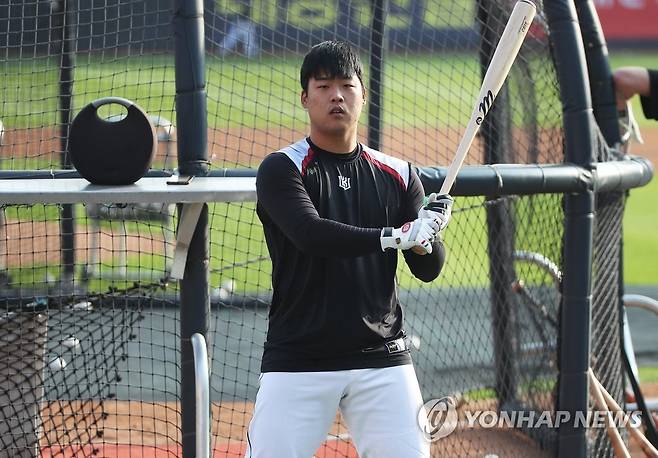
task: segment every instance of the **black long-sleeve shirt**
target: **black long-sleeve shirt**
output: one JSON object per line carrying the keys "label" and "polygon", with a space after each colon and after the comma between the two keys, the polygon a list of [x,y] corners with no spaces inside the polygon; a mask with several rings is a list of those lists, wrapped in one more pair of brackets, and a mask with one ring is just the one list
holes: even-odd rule
{"label": "black long-sleeve shirt", "polygon": [[658,120],[658,70],[654,69],[648,69],[650,92],[648,96],[641,96],[641,104],[643,109],[643,113],[647,119],[651,119]]}
{"label": "black long-sleeve shirt", "polygon": [[[403,313],[398,300],[395,277],[398,256],[396,250],[381,251],[380,236],[382,227],[397,227],[416,218],[424,196],[424,191],[417,175],[408,163],[360,145],[350,154],[334,154],[317,148],[307,138],[266,157],[259,168],[257,178],[257,213],[262,222],[272,264],[273,297],[269,314],[269,326],[262,362],[262,372],[283,371],[321,371],[393,366],[410,362],[409,352],[387,355],[364,353],[363,349],[380,345],[403,335]],[[418,255],[409,250],[403,252],[406,263],[417,278],[427,282],[438,276],[444,261],[444,246],[437,240],[430,255]]]}

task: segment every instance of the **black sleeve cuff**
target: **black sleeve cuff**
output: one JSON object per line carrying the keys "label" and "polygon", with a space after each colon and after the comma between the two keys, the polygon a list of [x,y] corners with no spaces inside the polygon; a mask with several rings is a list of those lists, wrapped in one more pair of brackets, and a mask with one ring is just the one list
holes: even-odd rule
{"label": "black sleeve cuff", "polygon": [[647,119],[651,119],[658,120],[658,70],[648,70],[649,74],[650,92],[650,96],[641,96],[641,102],[644,115]]}

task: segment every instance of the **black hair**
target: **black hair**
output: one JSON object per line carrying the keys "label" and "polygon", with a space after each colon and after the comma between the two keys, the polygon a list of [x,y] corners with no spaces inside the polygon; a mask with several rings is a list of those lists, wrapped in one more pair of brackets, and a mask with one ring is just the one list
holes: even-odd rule
{"label": "black hair", "polygon": [[363,71],[362,65],[359,57],[357,53],[347,42],[334,40],[336,41],[325,41],[313,46],[304,58],[300,72],[300,80],[303,91],[307,91],[310,78],[350,78],[355,74],[363,85],[362,77]]}

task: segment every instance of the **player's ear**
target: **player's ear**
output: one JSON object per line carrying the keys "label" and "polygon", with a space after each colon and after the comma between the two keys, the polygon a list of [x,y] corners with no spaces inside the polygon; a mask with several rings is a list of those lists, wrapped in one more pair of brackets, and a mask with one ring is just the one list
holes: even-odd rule
{"label": "player's ear", "polygon": [[307,102],[308,96],[306,91],[304,90],[302,90],[300,97],[300,101],[304,109],[308,108],[307,107]]}

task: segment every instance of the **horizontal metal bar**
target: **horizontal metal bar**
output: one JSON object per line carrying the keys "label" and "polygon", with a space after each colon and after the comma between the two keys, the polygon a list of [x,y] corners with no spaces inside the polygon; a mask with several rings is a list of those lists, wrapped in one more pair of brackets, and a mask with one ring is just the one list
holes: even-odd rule
{"label": "horizontal metal bar", "polygon": [[652,164],[648,159],[639,157],[629,157],[629,159],[621,161],[599,162],[596,167],[595,192],[621,191],[643,186],[647,184],[652,179],[653,173],[653,168]]}
{"label": "horizontal metal bar", "polygon": [[623,303],[625,307],[640,308],[652,312],[656,315],[658,315],[658,301],[646,296],[641,295],[637,294],[624,294],[622,298]]}
{"label": "horizontal metal bar", "polygon": [[[77,170],[63,170],[59,169],[57,170],[0,170],[0,180],[21,179],[51,179],[55,178],[59,179],[66,178],[83,178]],[[148,177],[169,177],[174,174],[170,172],[161,170],[150,170],[143,176]]]}
{"label": "horizontal metal bar", "polygon": [[187,184],[168,185],[169,178],[162,177],[158,178],[142,178],[132,185],[109,186],[90,184],[87,180],[79,178],[68,178],[45,180],[0,180],[0,204],[29,204],[44,203],[48,204],[85,203],[185,203],[255,201],[256,197],[255,186],[255,178],[247,177],[223,178],[196,177]]}
{"label": "horizontal metal bar", "polygon": [[[480,196],[525,195],[530,194],[580,192],[590,189],[600,192],[620,191],[642,186],[648,183],[653,175],[653,168],[650,161],[641,157],[630,157],[626,160],[596,163],[591,171],[582,167],[571,164],[512,164],[472,165],[463,167],[451,192],[456,196]],[[420,167],[416,169],[427,193],[438,192],[446,175],[447,167]],[[218,177],[239,177],[256,176],[256,169],[224,169],[210,170],[209,176]]]}
{"label": "horizontal metal bar", "polygon": [[[171,176],[167,172],[153,171],[133,185],[132,191],[123,186],[95,186],[80,178],[78,183],[67,186],[53,185],[35,185],[34,178],[50,178],[52,182],[79,177],[76,171],[57,170],[49,171],[0,171],[0,203],[72,203],[81,201],[94,203],[115,202],[186,202],[255,201],[255,178],[258,170],[251,168],[227,169],[228,168],[210,170],[207,177],[197,177],[188,185],[182,185],[177,190],[173,185],[164,186],[165,178]],[[630,157],[626,160],[594,163],[592,170],[571,164],[502,164],[465,166],[459,173],[452,191],[453,196],[492,196],[582,192],[589,189],[599,192],[621,191],[643,186],[653,178],[653,168],[650,160],[640,157]],[[421,167],[416,169],[427,193],[438,192],[446,175],[447,167]],[[60,194],[47,200],[34,200],[35,188],[45,192],[49,189]],[[5,201],[4,189],[10,194],[27,191],[26,199],[17,202],[15,195],[11,201]],[[116,194],[127,196],[133,200],[117,200]],[[109,201],[101,196],[100,188],[104,188]],[[64,195],[73,192],[78,199]],[[8,185],[2,181],[12,180],[14,184]],[[152,193],[151,197],[144,196],[144,192]],[[230,192],[233,184],[239,187]],[[85,197],[93,191],[94,197]],[[230,181],[234,179],[251,181]]]}
{"label": "horizontal metal bar", "polygon": [[[644,158],[633,157],[626,160],[595,163],[591,171],[585,168],[571,164],[503,164],[466,166],[460,172],[451,194],[457,196],[492,196],[582,192],[588,190],[599,192],[621,191],[645,185],[650,181],[653,175],[653,168],[650,161]],[[447,168],[443,167],[425,167],[417,169],[426,193],[438,192],[445,177]]]}

